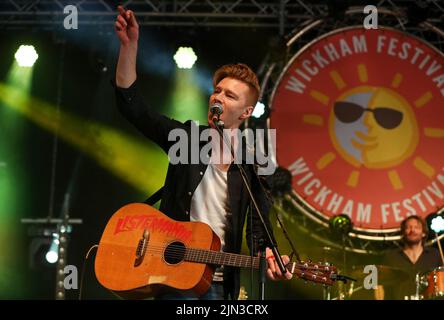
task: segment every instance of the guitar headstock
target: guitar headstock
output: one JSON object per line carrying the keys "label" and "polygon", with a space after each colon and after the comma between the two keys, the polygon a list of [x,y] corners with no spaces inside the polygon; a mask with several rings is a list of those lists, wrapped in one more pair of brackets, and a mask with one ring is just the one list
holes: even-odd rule
{"label": "guitar headstock", "polygon": [[295,262],[291,262],[286,265],[287,270],[294,274],[298,277],[305,280],[326,285],[332,285],[335,283],[337,276],[337,268],[327,263],[300,262],[300,263]]}

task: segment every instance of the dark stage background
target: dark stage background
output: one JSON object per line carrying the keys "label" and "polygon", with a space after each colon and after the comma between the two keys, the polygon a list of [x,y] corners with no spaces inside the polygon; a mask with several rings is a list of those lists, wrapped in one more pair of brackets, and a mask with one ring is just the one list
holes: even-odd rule
{"label": "dark stage background", "polygon": [[[51,212],[53,218],[62,217],[64,198],[69,195],[68,211],[71,218],[83,219],[82,225],[74,225],[69,238],[67,264],[78,267],[79,284],[85,255],[91,246],[98,243],[102,232],[108,220],[115,211],[127,203],[142,201],[161,186],[166,173],[167,158],[159,148],[146,139],[121,116],[117,110],[111,81],[114,77],[119,45],[111,25],[80,26],[78,30],[65,30],[61,26],[49,29],[32,27],[0,28],[0,93],[7,94],[13,84],[10,75],[14,68],[14,54],[21,44],[32,44],[40,55],[29,79],[29,96],[32,101],[31,107],[23,109],[12,107],[0,99],[0,285],[0,299],[55,299],[56,267],[47,263],[43,257],[48,247],[42,246],[34,253],[31,249],[35,236],[29,225],[21,223],[22,218],[46,218]],[[138,76],[143,96],[153,109],[182,121],[192,118],[205,119],[208,98],[212,88],[212,73],[223,64],[241,62],[260,72],[267,54],[276,53],[279,36],[278,28],[236,27],[167,27],[143,26],[140,30],[138,65]],[[326,244],[313,238],[308,239],[307,234],[320,232],[307,227],[304,233],[295,227],[297,220],[293,219],[294,209],[289,206],[283,220],[303,258],[330,262],[340,265],[345,260],[341,249],[325,248]],[[323,287],[295,279],[289,282],[267,283],[265,296],[269,299],[323,299]],[[101,286],[94,275],[94,251],[86,264],[82,295],[84,299],[118,299],[114,295]],[[179,45],[192,45],[198,58],[192,71],[177,71],[173,56]],[[346,256],[348,267],[378,262],[379,256],[350,253]],[[290,249],[272,212],[271,217],[281,254],[289,253]],[[242,270],[242,283],[251,298],[257,298],[257,288],[251,289],[249,270]],[[79,290],[66,290],[66,299],[78,299]],[[359,298],[370,298],[367,292]],[[332,242],[341,243],[333,235]],[[249,254],[245,246],[242,253]],[[335,286],[333,296],[338,292]]]}

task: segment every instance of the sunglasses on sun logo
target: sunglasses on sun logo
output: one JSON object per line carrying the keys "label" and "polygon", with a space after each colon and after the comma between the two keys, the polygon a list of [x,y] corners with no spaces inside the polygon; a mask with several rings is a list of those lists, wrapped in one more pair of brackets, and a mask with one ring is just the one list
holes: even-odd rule
{"label": "sunglasses on sun logo", "polygon": [[364,108],[357,104],[349,102],[341,101],[337,101],[334,105],[334,113],[336,118],[340,121],[344,123],[351,123],[357,121],[361,117],[364,112],[372,112],[377,123],[382,127],[386,129],[393,129],[397,127],[401,124],[403,117],[403,113],[397,110],[389,108],[383,107],[379,107],[372,109]]}

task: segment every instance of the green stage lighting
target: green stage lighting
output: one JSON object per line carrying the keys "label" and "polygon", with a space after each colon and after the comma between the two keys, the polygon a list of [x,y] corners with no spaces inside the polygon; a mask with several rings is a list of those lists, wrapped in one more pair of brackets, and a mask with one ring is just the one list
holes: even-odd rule
{"label": "green stage lighting", "polygon": [[341,214],[334,216],[329,219],[329,225],[331,229],[335,232],[342,234],[347,234],[351,231],[352,227],[352,223],[350,218],[348,215],[344,214]]}
{"label": "green stage lighting", "polygon": [[21,45],[15,54],[15,58],[17,62],[20,67],[32,67],[37,59],[38,59],[38,55],[33,45]]}
{"label": "green stage lighting", "polygon": [[179,121],[195,120],[202,124],[207,124],[208,105],[207,98],[201,88],[198,86],[197,82],[198,75],[195,69],[188,70],[176,69],[174,77],[174,85],[170,99],[168,103],[169,109],[167,115]]}
{"label": "green stage lighting", "polygon": [[[60,138],[73,145],[96,160],[99,164],[106,168],[144,194],[150,193],[158,189],[165,176],[168,162],[167,157],[160,148],[151,143],[147,143],[146,139],[136,138],[100,123],[89,121],[67,112],[57,111],[56,106],[38,99],[31,96],[23,97],[23,90],[0,83],[0,104],[15,111],[46,130],[53,132],[57,132]],[[146,168],[155,168],[155,170],[146,170]],[[124,154],[120,150],[125,150]]]}

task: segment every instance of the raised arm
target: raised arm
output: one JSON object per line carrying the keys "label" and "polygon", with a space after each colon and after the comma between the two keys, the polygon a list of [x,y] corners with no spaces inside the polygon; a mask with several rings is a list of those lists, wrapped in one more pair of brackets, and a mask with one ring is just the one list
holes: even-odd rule
{"label": "raised arm", "polygon": [[116,72],[116,86],[123,88],[128,88],[137,79],[136,68],[136,64],[138,45],[139,31],[139,27],[133,11],[129,10],[125,10],[122,6],[118,6],[119,15],[117,17],[115,24],[115,30],[120,42],[120,49]]}
{"label": "raised arm", "polygon": [[170,131],[177,128],[186,128],[184,124],[160,114],[151,108],[150,105],[145,103],[142,97],[139,93],[137,82],[136,63],[138,47],[139,31],[139,27],[133,11],[129,10],[125,10],[122,6],[118,6],[119,13],[116,19],[115,26],[115,31],[120,43],[120,49],[116,72],[115,84],[116,100],[117,106],[122,115],[142,133],[151,140],[157,144],[167,153],[171,146],[176,141],[169,141],[168,138]]}

